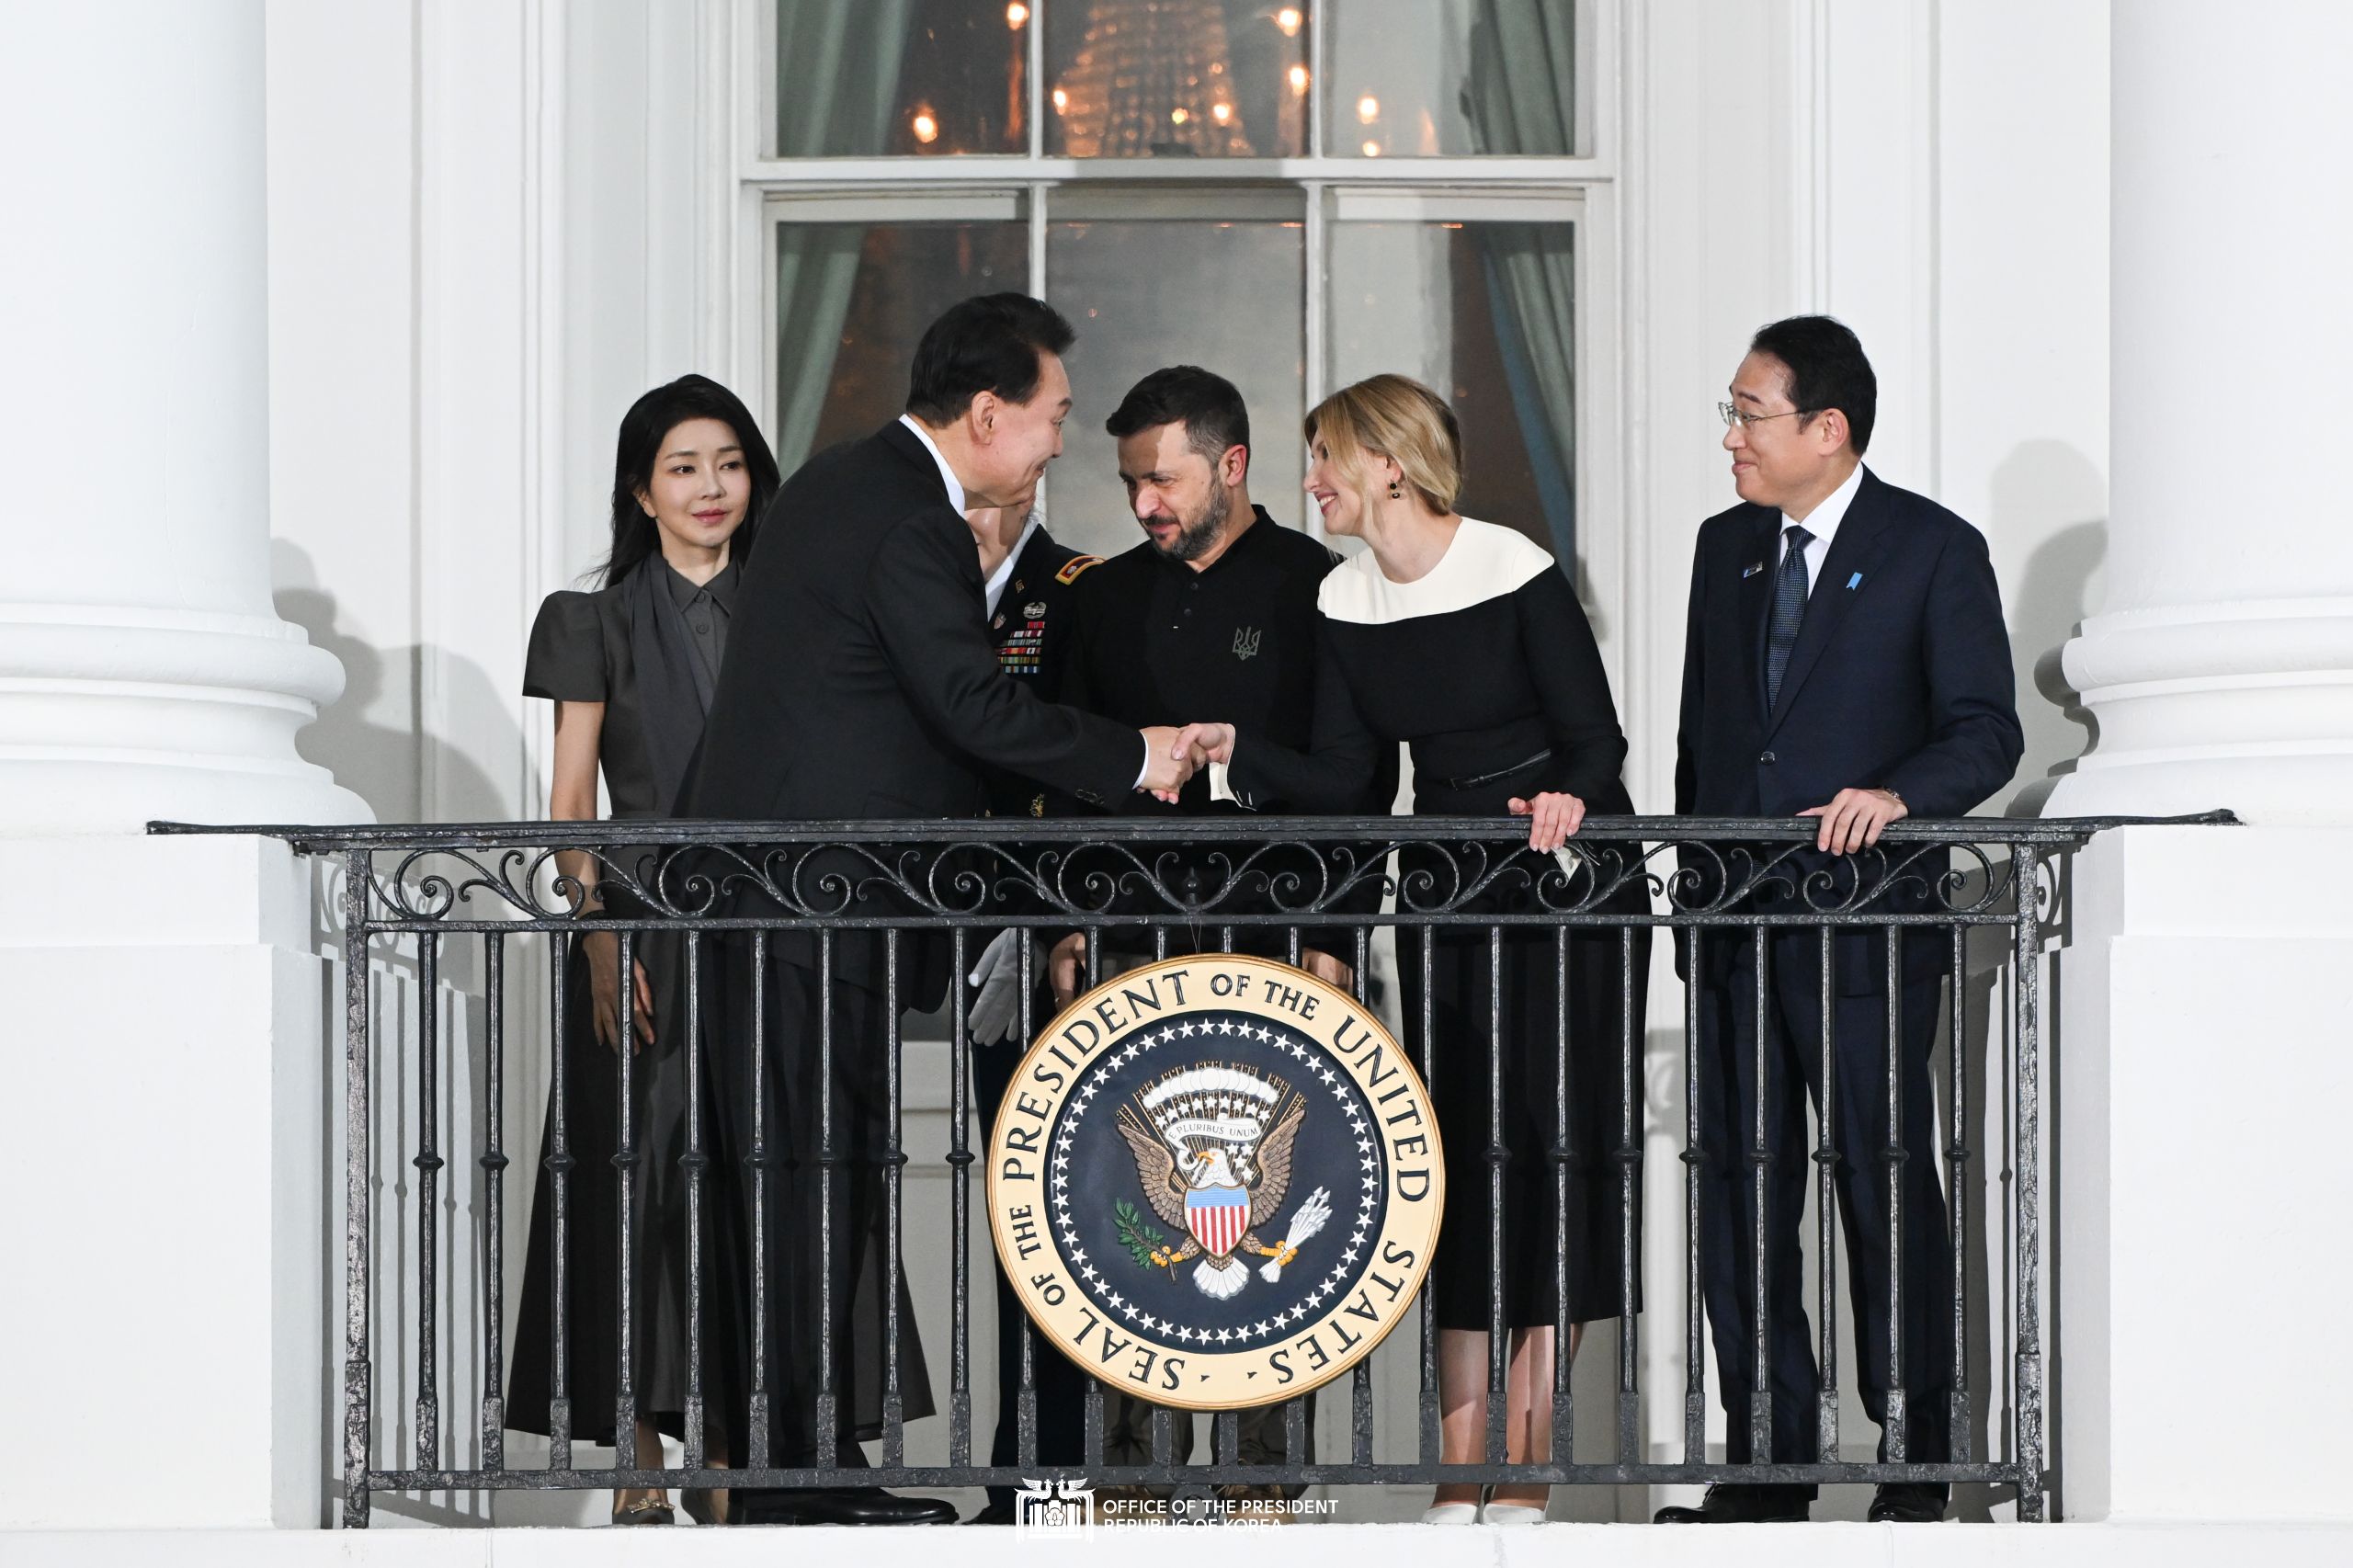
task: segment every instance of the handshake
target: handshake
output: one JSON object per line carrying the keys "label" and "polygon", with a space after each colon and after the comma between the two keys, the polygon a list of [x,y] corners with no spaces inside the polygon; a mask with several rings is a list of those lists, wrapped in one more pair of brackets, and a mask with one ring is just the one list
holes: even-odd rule
{"label": "handshake", "polygon": [[1183,786],[1203,767],[1231,762],[1236,735],[1232,724],[1195,722],[1179,729],[1170,726],[1151,726],[1141,731],[1147,746],[1147,765],[1135,788],[1170,804],[1176,802]]}

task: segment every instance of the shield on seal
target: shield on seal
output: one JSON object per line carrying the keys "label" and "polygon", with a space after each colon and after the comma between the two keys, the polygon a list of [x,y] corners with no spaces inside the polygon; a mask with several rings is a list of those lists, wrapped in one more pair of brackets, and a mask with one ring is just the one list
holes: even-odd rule
{"label": "shield on seal", "polygon": [[1185,1212],[1188,1231],[1211,1257],[1223,1258],[1232,1253],[1250,1225],[1250,1194],[1240,1187],[1215,1186],[1188,1190],[1185,1197]]}

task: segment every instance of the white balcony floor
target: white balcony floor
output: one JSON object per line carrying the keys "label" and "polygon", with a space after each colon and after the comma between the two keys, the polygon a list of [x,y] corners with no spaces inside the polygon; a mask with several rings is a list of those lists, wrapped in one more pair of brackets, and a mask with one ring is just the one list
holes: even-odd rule
{"label": "white balcony floor", "polygon": [[1370,1568],[1522,1568],[1631,1564],[1651,1568],[1943,1568],[1947,1565],[2182,1568],[2235,1562],[2280,1568],[2337,1568],[2353,1560],[2353,1525],[1890,1525],[1823,1524],[1669,1528],[1642,1526],[1550,1524],[1534,1529],[1430,1528],[1415,1525],[1331,1525],[1221,1529],[1212,1540],[1189,1528],[1098,1530],[1090,1546],[1051,1540],[1017,1540],[1011,1529],[965,1529],[945,1540],[927,1532],[844,1528],[746,1529],[699,1537],[692,1528],[296,1531],[28,1532],[2,1537],[10,1568],[112,1568],[118,1564],[186,1564],[198,1568],[300,1568],[328,1563],[370,1568],[588,1568],[600,1564],[771,1565],[788,1550],[797,1568],[875,1568],[949,1551],[961,1568],[1078,1568],[1110,1558],[1146,1568],[1198,1564],[1206,1550],[1222,1568],[1295,1568],[1303,1551]]}

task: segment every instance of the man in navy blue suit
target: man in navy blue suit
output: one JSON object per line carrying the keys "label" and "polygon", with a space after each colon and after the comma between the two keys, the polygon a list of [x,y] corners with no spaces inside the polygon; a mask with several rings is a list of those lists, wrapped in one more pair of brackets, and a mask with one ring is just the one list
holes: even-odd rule
{"label": "man in navy blue suit", "polygon": [[[1779,321],[1758,331],[1731,385],[1723,441],[1741,503],[1700,526],[1691,587],[1676,789],[1678,814],[1816,817],[1816,840],[1752,906],[1787,909],[1808,872],[1825,871],[1841,889],[1871,878],[1881,832],[1902,818],[1962,815],[2008,782],[2022,753],[2008,642],[1985,542],[1972,527],[1932,501],[1884,483],[1861,466],[1875,420],[1876,380],[1855,334],[1829,317]],[[1700,989],[1701,1270],[1732,1461],[1813,1462],[1823,1388],[1806,1314],[1799,1230],[1812,1164],[1804,1102],[1822,1106],[1825,988],[1831,994],[1829,1114],[1859,1381],[1886,1460],[1946,1460],[1953,1356],[1950,1248],[1928,1061],[1949,936],[1938,927],[1911,927],[1893,977],[1882,932],[1839,932],[1826,983],[1819,929],[1782,927],[1765,939],[1761,1051],[1757,951],[1748,932],[1706,932],[1687,977]],[[1805,1518],[1813,1486],[1716,1485],[1699,1506],[1661,1509],[1659,1522],[1711,1523]],[[1943,1517],[1945,1487],[1882,1485],[1870,1518],[1928,1521]],[[1901,1287],[1901,1399],[1891,1358],[1891,1257]],[[1756,1259],[1766,1261],[1764,1366],[1757,1364]],[[1873,909],[1927,909],[1923,885]],[[1891,1252],[1891,1179],[1900,1184],[1900,1244]],[[1761,1238],[1755,1185],[1758,1153],[1768,1156]],[[1770,1453],[1755,1453],[1752,1418],[1770,1430]],[[1890,1048],[1889,985],[1898,990],[1896,1040]],[[1891,1048],[1900,1113],[1889,1127]]]}

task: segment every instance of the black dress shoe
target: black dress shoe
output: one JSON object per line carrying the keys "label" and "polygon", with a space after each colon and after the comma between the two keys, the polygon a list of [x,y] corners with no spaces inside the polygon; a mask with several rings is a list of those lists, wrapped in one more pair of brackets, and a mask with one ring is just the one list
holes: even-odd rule
{"label": "black dress shoe", "polygon": [[1702,1524],[1778,1522],[1802,1522],[1809,1519],[1811,1498],[1802,1487],[1720,1483],[1710,1487],[1703,1501],[1696,1506],[1670,1506],[1656,1511],[1654,1524]]}
{"label": "black dress shoe", "polygon": [[748,1497],[737,1522],[749,1525],[948,1525],[957,1522],[954,1506],[940,1499],[900,1496],[873,1486],[827,1489],[779,1489],[738,1495]]}
{"label": "black dress shoe", "polygon": [[1872,1522],[1934,1523],[1943,1520],[1946,1506],[1946,1487],[1922,1483],[1887,1483],[1878,1486],[1867,1517]]}

